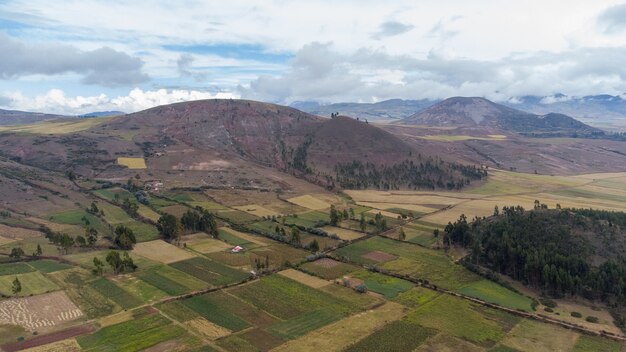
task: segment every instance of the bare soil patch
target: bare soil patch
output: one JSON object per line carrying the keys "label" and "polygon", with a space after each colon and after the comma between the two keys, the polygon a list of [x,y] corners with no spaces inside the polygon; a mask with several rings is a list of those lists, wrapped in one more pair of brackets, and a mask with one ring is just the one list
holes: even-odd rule
{"label": "bare soil patch", "polygon": [[313,288],[321,288],[332,283],[329,281],[325,280],[315,277],[294,269],[287,269],[279,272],[279,274]]}
{"label": "bare soil patch", "polygon": [[60,331],[45,335],[40,335],[29,340],[1,345],[2,350],[6,352],[13,352],[30,348],[49,344],[93,332],[95,329],[92,324],[85,325],[74,327]]}
{"label": "bare soil patch", "polygon": [[60,324],[77,319],[83,316],[82,312],[67,296],[63,290],[51,293],[22,298],[11,299],[0,302],[0,323],[19,325],[29,330],[38,330],[53,327]]}
{"label": "bare soil patch", "polygon": [[329,258],[322,258],[312,263],[314,264],[324,268],[331,268],[336,266],[340,264],[341,263],[337,261]]}
{"label": "bare soil patch", "polygon": [[386,262],[397,259],[399,257],[398,256],[384,252],[380,251],[373,251],[363,255],[362,256],[362,257],[368,259],[378,262]]}

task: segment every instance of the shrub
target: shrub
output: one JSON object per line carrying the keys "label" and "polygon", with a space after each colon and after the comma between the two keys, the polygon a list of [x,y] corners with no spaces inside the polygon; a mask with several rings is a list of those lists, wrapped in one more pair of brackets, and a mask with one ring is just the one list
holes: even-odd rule
{"label": "shrub", "polygon": [[569,314],[573,317],[580,318],[582,318],[582,314],[578,312],[572,312]]}
{"label": "shrub", "polygon": [[593,316],[587,316],[585,320],[588,322],[593,323],[598,323],[599,321],[599,319],[597,317]]}
{"label": "shrub", "polygon": [[355,287],[355,291],[361,293],[367,293],[368,289],[366,285],[364,284],[360,284]]}
{"label": "shrub", "polygon": [[545,307],[544,310],[544,311],[552,313],[553,312],[555,311],[553,309],[549,307]]}
{"label": "shrub", "polygon": [[545,298],[540,298],[539,300],[541,304],[542,304],[547,307],[552,308],[553,308],[557,307],[557,303],[553,300]]}

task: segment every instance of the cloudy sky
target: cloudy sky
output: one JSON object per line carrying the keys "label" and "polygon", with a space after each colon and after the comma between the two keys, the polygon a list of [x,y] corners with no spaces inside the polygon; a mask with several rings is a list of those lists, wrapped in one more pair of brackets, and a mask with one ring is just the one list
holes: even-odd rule
{"label": "cloudy sky", "polygon": [[217,97],[238,97],[288,104],[295,101],[339,102],[344,101],[372,102],[391,98],[432,99],[458,95],[482,96],[499,101],[525,95],[551,95],[557,93],[578,96],[596,94],[624,94],[626,90],[626,2],[613,0],[557,1],[446,1],[370,1],[366,0],[344,1],[98,1],[0,0],[0,108],[73,114],[104,110],[134,111],[170,102]]}

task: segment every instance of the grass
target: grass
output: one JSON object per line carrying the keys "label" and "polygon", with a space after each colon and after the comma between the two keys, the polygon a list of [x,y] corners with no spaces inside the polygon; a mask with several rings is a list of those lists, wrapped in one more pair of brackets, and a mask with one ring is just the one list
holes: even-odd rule
{"label": "grass", "polygon": [[198,290],[207,287],[205,283],[195,278],[177,270],[166,266],[161,266],[144,271],[137,274],[140,279],[162,291],[172,295],[180,295],[194,290]]}
{"label": "grass", "polygon": [[439,296],[438,292],[418,286],[413,288],[398,295],[394,300],[395,301],[404,305],[408,307],[415,308],[419,307],[431,301]]}
{"label": "grass", "polygon": [[0,126],[0,132],[22,133],[31,134],[47,134],[52,135],[73,133],[89,129],[111,120],[112,117],[101,117],[99,118],[86,118],[65,120],[49,121],[40,122],[32,124],[9,126]]}
{"label": "grass", "polygon": [[166,293],[147,283],[135,277],[126,275],[115,278],[115,283],[119,286],[126,291],[130,293],[134,296],[139,298],[143,302],[150,302],[158,300],[167,297]]}
{"label": "grass", "polygon": [[91,227],[95,228],[101,234],[108,234],[110,231],[108,227],[97,217],[82,210],[71,210],[58,213],[50,214],[49,218],[51,221],[63,224],[74,225],[86,226],[86,222]]}
{"label": "grass", "polygon": [[576,342],[574,347],[573,352],[594,352],[598,351],[609,352],[618,352],[622,350],[622,345],[617,341],[611,340],[597,336],[581,335]]}
{"label": "grass", "polygon": [[507,336],[502,342],[502,344],[523,351],[533,352],[546,351],[554,351],[558,350],[565,351],[569,351],[573,350],[579,336],[579,334],[573,331],[549,324],[545,324],[530,320],[522,320]]}
{"label": "grass", "polygon": [[106,292],[106,296],[114,302],[124,309],[129,309],[140,305],[144,302],[138,298],[121,288],[117,285],[111,281],[103,277],[101,277],[89,283],[93,288],[100,292]]}
{"label": "grass", "polygon": [[491,346],[504,338],[506,330],[497,321],[490,319],[482,314],[480,310],[476,309],[478,306],[462,299],[446,295],[442,295],[422,305],[408,315],[407,319],[412,322],[431,328],[446,332],[448,334],[458,337],[486,346]]}
{"label": "grass", "polygon": [[35,271],[35,272],[24,273],[15,275],[10,275],[0,276],[0,293],[6,296],[13,296],[12,289],[13,282],[17,277],[21,284],[21,291],[18,296],[26,296],[40,294],[48,292],[55,291],[60,289],[58,285],[51,281],[39,272]]}
{"label": "grass", "polygon": [[466,295],[478,298],[487,302],[498,304],[502,306],[527,311],[533,311],[531,304],[532,304],[532,299],[512,291],[496,283],[489,280],[483,279],[457,290],[459,292]]}
{"label": "grass", "polygon": [[340,314],[325,309],[321,309],[305,313],[301,315],[291,319],[279,322],[269,327],[269,331],[279,337],[286,340],[294,339],[307,333],[322,327],[340,319],[344,316]]}
{"label": "grass", "polygon": [[346,352],[369,351],[412,351],[430,337],[437,333],[432,329],[425,328],[417,324],[404,320],[399,320],[391,323],[349,347]]}
{"label": "grass", "polygon": [[[359,267],[349,264],[341,262],[336,262],[336,265],[329,267],[323,266],[315,262],[308,262],[300,266],[307,272],[309,272],[328,280],[333,280],[344,276],[347,274],[360,269]],[[323,260],[329,260],[328,258]]]}
{"label": "grass", "polygon": [[35,271],[35,269],[31,266],[26,263],[22,262],[18,262],[14,263],[0,264],[0,276],[21,274]]}
{"label": "grass", "polygon": [[304,196],[294,197],[286,200],[291,203],[308,209],[315,210],[321,210],[329,208],[330,204],[315,197],[310,195],[302,195]]}
{"label": "grass", "polygon": [[145,161],[143,157],[118,157],[117,160],[117,164],[120,165],[125,166],[130,169],[146,169],[147,167]]}
{"label": "grass", "polygon": [[356,304],[351,302],[340,299],[320,290],[316,290],[280,275],[270,275],[262,278],[256,282],[234,288],[230,292],[245,301],[281,319],[288,320],[307,312],[323,308],[345,315],[360,309]]}
{"label": "grass", "polygon": [[323,221],[328,222],[329,220],[329,214],[323,212],[317,211],[311,211],[309,212],[301,213],[296,216],[289,216],[285,217],[285,224],[290,225],[295,225],[307,227],[315,227],[318,223]]}
{"label": "grass", "polygon": [[415,285],[408,281],[372,272],[362,270],[353,273],[350,275],[356,278],[362,279],[368,290],[381,294],[388,299],[392,299],[401,293],[413,288]]}
{"label": "grass", "polygon": [[118,305],[109,300],[101,293],[91,286],[87,284],[87,280],[91,277],[90,274],[81,269],[71,269],[53,273],[50,275],[56,283],[62,286],[70,299],[77,304],[86,316],[91,319],[106,316],[115,313],[121,309]]}
{"label": "grass", "polygon": [[101,329],[93,334],[80,336],[76,339],[82,349],[92,351],[139,351],[155,345],[161,342],[167,341],[184,335],[185,331],[182,327],[174,325],[170,325],[170,321],[159,314],[153,314],[146,317],[106,327]]}
{"label": "grass", "polygon": [[258,221],[260,218],[256,216],[242,211],[236,210],[224,210],[218,212],[217,215],[220,218],[222,218],[229,222],[237,224],[246,224],[251,222]]}
{"label": "grass", "polygon": [[225,306],[212,301],[209,296],[197,296],[183,301],[183,304],[206,319],[216,324],[233,331],[239,331],[251,326],[252,325],[230,311],[228,306]]}
{"label": "grass", "polygon": [[245,280],[249,276],[248,273],[235,269],[202,257],[198,257],[170,264],[170,266],[206,282],[216,286],[224,285]]}
{"label": "grass", "polygon": [[28,264],[37,270],[44,273],[51,273],[72,268],[74,266],[67,264],[63,263],[53,260],[44,259],[42,260],[32,261]]}
{"label": "grass", "polygon": [[384,269],[400,274],[408,275],[415,278],[425,279],[434,284],[449,289],[456,289],[480,280],[479,276],[456,264],[442,252],[396,241],[380,237],[373,237],[364,241],[357,242],[337,250],[333,254],[339,257],[346,257],[359,264],[377,264],[376,262],[362,256],[376,250],[398,256],[399,258],[380,265]]}
{"label": "grass", "polygon": [[219,229],[218,232],[218,237],[222,240],[234,246],[247,246],[251,243],[246,240],[239,237],[229,231],[223,229]]}

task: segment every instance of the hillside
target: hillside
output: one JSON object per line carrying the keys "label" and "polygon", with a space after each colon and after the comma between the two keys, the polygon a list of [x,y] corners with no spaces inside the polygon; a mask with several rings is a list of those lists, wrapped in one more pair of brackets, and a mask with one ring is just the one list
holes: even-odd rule
{"label": "hillside", "polygon": [[392,99],[374,103],[360,103],[350,102],[327,104],[322,104],[315,102],[294,102],[291,106],[306,112],[322,116],[330,117],[331,113],[338,113],[341,115],[373,121],[386,120],[402,119],[412,115],[417,112],[434,104],[438,101],[424,99],[418,100]]}
{"label": "hillside", "polygon": [[472,128],[480,128],[495,131],[515,132],[525,134],[571,135],[576,134],[590,135],[601,131],[563,114],[551,113],[544,115],[536,115],[494,103],[486,99],[477,97],[453,97],[436,104],[402,120],[402,123],[414,125],[443,126],[450,126]]}
{"label": "hillside", "polygon": [[76,117],[43,113],[29,112],[13,110],[6,110],[0,109],[0,126],[5,125],[15,125],[33,123],[47,120],[62,119],[74,118]]}

